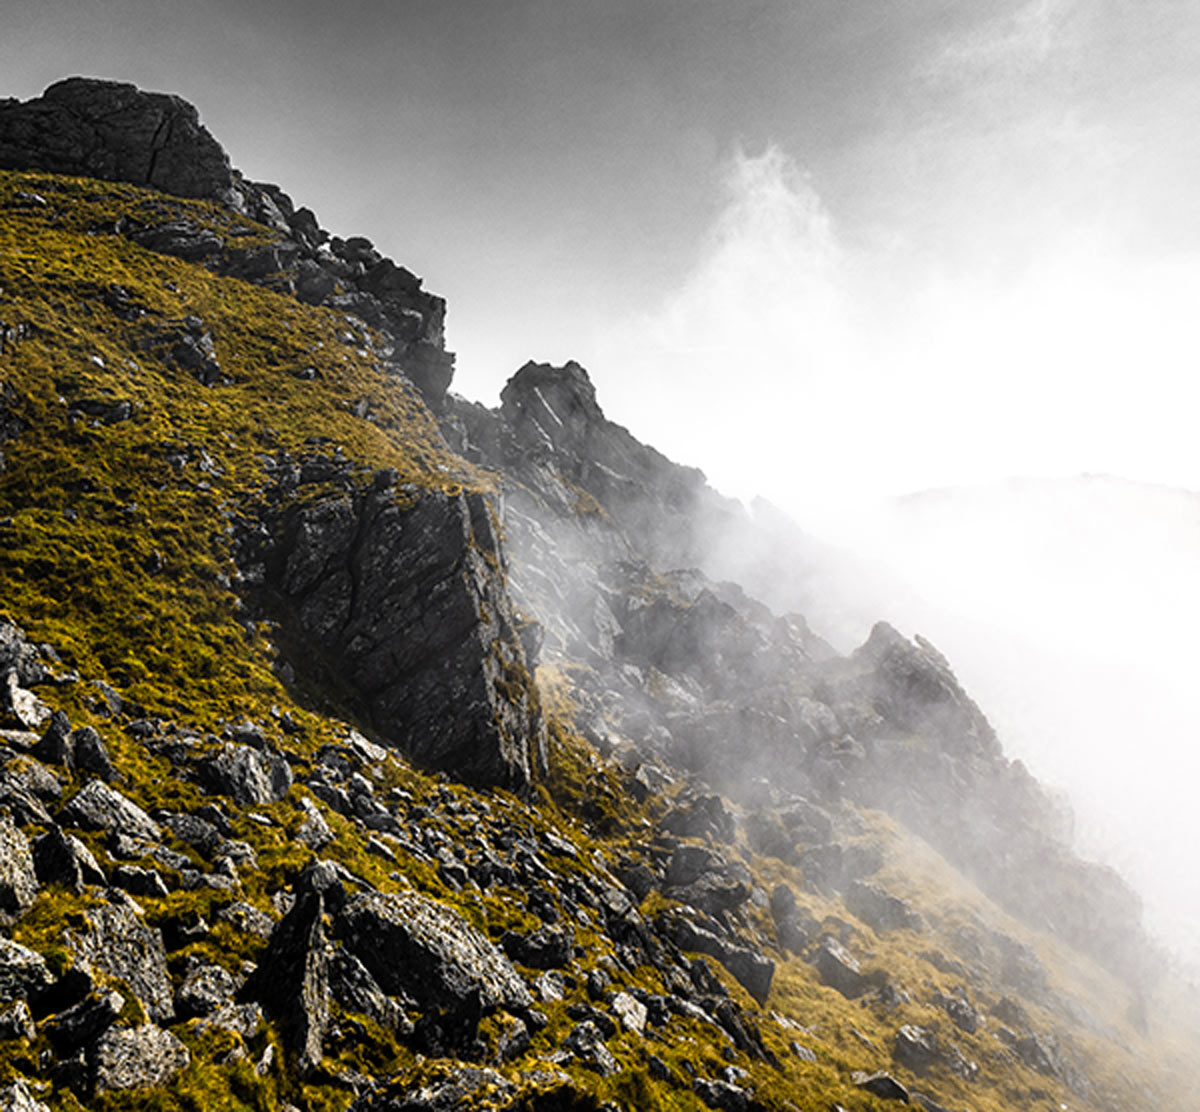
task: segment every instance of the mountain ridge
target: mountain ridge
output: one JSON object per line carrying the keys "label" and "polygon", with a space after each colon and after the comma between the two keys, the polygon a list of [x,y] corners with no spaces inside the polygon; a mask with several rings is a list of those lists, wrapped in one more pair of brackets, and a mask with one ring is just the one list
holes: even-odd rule
{"label": "mountain ridge", "polygon": [[[1170,1055],[1148,1067],[1146,993],[1162,973],[1121,884],[1074,861],[1035,782],[1003,758],[992,730],[937,651],[881,624],[858,652],[841,659],[796,615],[783,616],[696,567],[717,530],[763,543],[739,507],[605,419],[583,368],[527,364],[491,411],[453,396],[442,301],[362,238],[331,238],[278,188],[240,180],[206,198],[171,197],[135,185],[22,167],[0,173],[4,242],[0,278],[5,609],[0,655],[7,681],[0,900],[10,918],[2,1017],[6,1106],[191,1106],[409,1108],[881,1108],[895,1098],[940,1107],[1138,1107],[1138,1084],[1171,1099]],[[153,119],[164,103],[127,86],[77,81],[75,100],[120,95],[126,114]],[[971,885],[1025,873],[1022,926]],[[18,160],[27,104],[0,103],[0,166]],[[1070,897],[1047,907],[1039,867]],[[927,847],[960,844],[959,872]],[[153,149],[159,126],[121,129]],[[934,896],[902,864],[921,859]]]}

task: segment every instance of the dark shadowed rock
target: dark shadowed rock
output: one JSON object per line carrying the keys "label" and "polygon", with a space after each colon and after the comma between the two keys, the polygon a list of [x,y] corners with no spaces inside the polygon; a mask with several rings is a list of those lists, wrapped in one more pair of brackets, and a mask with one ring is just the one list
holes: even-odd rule
{"label": "dark shadowed rock", "polygon": [[724,1112],[748,1112],[750,1106],[748,1094],[744,1089],[727,1081],[697,1078],[693,1084],[693,1091],[707,1107]]}
{"label": "dark shadowed rock", "polygon": [[220,197],[231,189],[234,177],[226,154],[200,122],[195,108],[177,96],[143,92],[130,84],[74,76],[48,87],[41,97],[22,103],[0,103],[0,168],[31,169],[136,183],[187,197]]}
{"label": "dark shadowed rock", "polygon": [[895,1035],[893,1047],[893,1056],[896,1062],[918,1074],[925,1074],[938,1058],[938,1048],[936,1035],[932,1031],[910,1024],[906,1024],[899,1028]]}
{"label": "dark shadowed rock", "polygon": [[821,941],[813,960],[819,976],[823,982],[850,999],[862,994],[868,986],[867,979],[863,976],[859,963],[847,949],[833,937],[827,935]]}
{"label": "dark shadowed rock", "polygon": [[575,1026],[564,1040],[562,1045],[580,1064],[598,1073],[603,1077],[608,1077],[618,1072],[620,1067],[615,1057],[605,1044],[604,1036],[595,1023],[591,1021],[585,1021]]}
{"label": "dark shadowed rock", "polygon": [[98,732],[94,728],[84,726],[72,732],[75,767],[82,771],[94,773],[107,781],[113,780],[117,775],[106,747]]}
{"label": "dark shadowed rock", "polygon": [[91,995],[51,1017],[43,1026],[42,1030],[61,1059],[95,1040],[115,1022],[125,1004],[125,998],[118,992],[111,990]]}
{"label": "dark shadowed rock", "polygon": [[32,855],[38,880],[44,884],[53,882],[81,892],[85,885],[106,885],[106,877],[89,849],[78,839],[55,826],[45,834],[35,839],[32,845]]}
{"label": "dark shadowed rock", "polygon": [[528,784],[543,759],[544,730],[502,570],[503,560],[489,499],[482,494],[426,494],[407,507],[385,489],[323,501],[300,510],[284,510],[275,523],[274,536],[265,558],[268,578],[287,599],[305,633],[318,641],[341,679],[364,698],[378,732],[423,765],[448,771],[465,781],[519,788]]}
{"label": "dark shadowed rock", "polygon": [[908,1090],[889,1074],[881,1072],[870,1074],[862,1072],[856,1072],[851,1076],[855,1086],[885,1100],[891,1100],[907,1104],[910,1100]]}
{"label": "dark shadowed rock", "polygon": [[172,1034],[151,1023],[134,1028],[111,1028],[97,1041],[90,1054],[93,1087],[97,1093],[148,1088],[165,1085],[190,1063],[190,1054],[184,1045]]}

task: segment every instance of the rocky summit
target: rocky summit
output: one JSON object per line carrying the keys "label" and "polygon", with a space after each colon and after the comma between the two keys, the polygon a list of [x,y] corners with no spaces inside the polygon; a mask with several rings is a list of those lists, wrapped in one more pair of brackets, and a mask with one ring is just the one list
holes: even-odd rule
{"label": "rocky summit", "polygon": [[71,77],[31,101],[0,104],[0,1111],[228,1108],[381,1112],[890,1109],[1126,1111],[1194,1108],[1195,995],[1143,930],[1137,897],[1116,873],[1075,855],[1069,811],[1023,768],[933,645],[880,623],[861,647],[842,656],[785,600],[803,595],[778,521],[764,523],[608,419],[586,369],[531,362],[516,371],[493,409],[454,394],[443,300],[362,236],[336,237],[277,186],[245,180],[187,102],[122,83]]}

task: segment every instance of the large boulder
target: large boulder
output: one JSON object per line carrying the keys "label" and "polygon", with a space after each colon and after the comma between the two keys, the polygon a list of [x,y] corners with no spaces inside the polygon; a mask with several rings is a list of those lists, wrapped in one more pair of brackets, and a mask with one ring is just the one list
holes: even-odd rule
{"label": "large boulder", "polygon": [[15,826],[10,815],[4,812],[0,817],[0,913],[12,917],[19,916],[33,903],[38,887],[38,883],[30,847],[25,835]]}
{"label": "large boulder", "polygon": [[176,95],[143,92],[131,84],[73,76],[48,87],[41,97],[24,102],[0,103],[0,169],[29,169],[135,183],[186,197],[222,198],[235,183],[227,154],[200,122],[196,108]]}
{"label": "large boulder", "polygon": [[502,952],[451,908],[414,894],[385,894],[366,891],[349,899],[334,921],[334,934],[360,960],[387,994],[410,996],[422,1009],[445,1008],[456,1011],[474,1007],[485,1013],[499,1009],[523,1012],[534,1003],[525,982]]}
{"label": "large boulder", "polygon": [[96,1092],[141,1089],[165,1085],[191,1062],[189,1051],[174,1035],[152,1024],[145,1024],[135,1028],[111,1028],[101,1036],[91,1051],[93,1085]]}

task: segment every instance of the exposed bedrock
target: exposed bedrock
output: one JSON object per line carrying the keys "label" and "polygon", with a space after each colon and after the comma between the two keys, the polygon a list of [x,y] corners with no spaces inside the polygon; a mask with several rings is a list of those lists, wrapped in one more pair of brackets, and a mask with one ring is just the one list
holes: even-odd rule
{"label": "exposed bedrock", "polygon": [[264,604],[281,612],[298,635],[290,661],[300,673],[312,669],[315,659],[358,700],[375,730],[424,766],[447,771],[464,781],[519,789],[529,785],[541,761],[544,729],[521,635],[521,625],[508,596],[491,500],[483,494],[423,492],[406,501],[387,488],[337,494],[300,506],[289,500],[270,513],[243,559],[248,579],[265,587]]}

